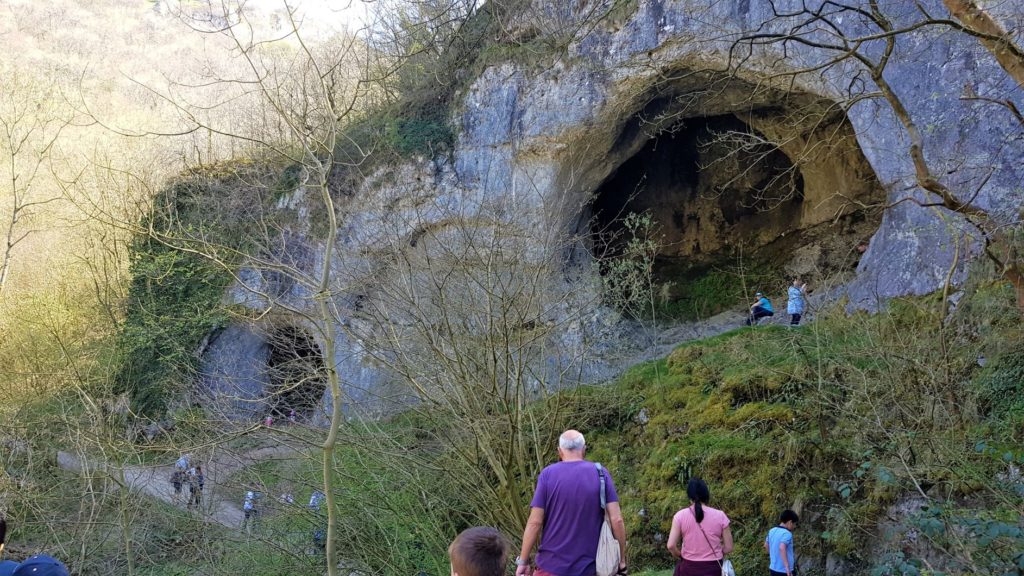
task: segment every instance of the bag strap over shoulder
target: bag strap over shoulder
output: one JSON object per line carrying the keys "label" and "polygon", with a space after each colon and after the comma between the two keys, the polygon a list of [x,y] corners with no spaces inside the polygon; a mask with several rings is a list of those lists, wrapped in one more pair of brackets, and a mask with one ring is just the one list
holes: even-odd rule
{"label": "bag strap over shoulder", "polygon": [[[698,528],[704,537],[709,547],[712,551],[716,551],[714,547],[711,543],[709,538],[700,523],[696,521],[695,513],[693,514],[695,523],[697,524]],[[724,569],[723,562],[725,558],[724,551],[719,547],[718,553],[722,555],[722,558],[717,560],[719,567]]]}
{"label": "bag strap over shoulder", "polygon": [[599,475],[600,485],[600,503],[602,510],[606,509],[607,502],[606,489],[606,484],[605,473],[604,469],[600,463],[595,463],[595,467]]}

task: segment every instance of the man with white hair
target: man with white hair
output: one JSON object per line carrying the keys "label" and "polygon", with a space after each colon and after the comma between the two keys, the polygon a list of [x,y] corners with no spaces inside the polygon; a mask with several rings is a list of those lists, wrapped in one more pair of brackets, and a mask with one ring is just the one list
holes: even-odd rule
{"label": "man with white hair", "polygon": [[[558,451],[560,461],[544,468],[538,477],[530,514],[524,532],[521,553],[516,559],[516,576],[593,576],[596,572],[596,557],[600,533],[605,513],[601,505],[601,483],[603,474],[606,493],[606,506],[609,522],[620,549],[619,575],[626,575],[626,532],[614,484],[609,472],[584,459],[586,449],[584,436],[576,430],[569,430],[560,435]],[[530,556],[539,539],[536,563],[531,563]]]}

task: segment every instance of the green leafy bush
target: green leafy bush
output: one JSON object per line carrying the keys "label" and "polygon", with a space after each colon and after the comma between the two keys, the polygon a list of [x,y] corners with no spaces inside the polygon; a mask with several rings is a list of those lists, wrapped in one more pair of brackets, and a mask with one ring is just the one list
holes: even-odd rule
{"label": "green leafy bush", "polygon": [[400,154],[404,156],[419,154],[431,157],[441,152],[451,150],[454,143],[454,135],[446,119],[442,117],[412,118],[396,118],[391,120],[387,126],[387,135],[390,145]]}
{"label": "green leafy bush", "polygon": [[118,338],[121,363],[116,379],[119,392],[129,392],[138,411],[144,414],[156,414],[165,410],[168,399],[191,382],[198,364],[197,346],[210,331],[224,322],[226,315],[221,303],[231,276],[200,256],[175,250],[146,237],[136,242],[130,272],[132,280],[129,290],[129,300],[123,328]]}

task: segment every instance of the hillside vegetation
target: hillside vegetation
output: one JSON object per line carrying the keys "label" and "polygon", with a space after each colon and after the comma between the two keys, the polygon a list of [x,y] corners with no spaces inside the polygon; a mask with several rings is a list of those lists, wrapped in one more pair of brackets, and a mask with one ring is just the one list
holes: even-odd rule
{"label": "hillside vegetation", "polygon": [[[874,574],[1012,574],[1019,566],[1023,541],[1019,521],[1024,505],[1024,487],[1018,471],[1024,463],[1021,322],[1007,303],[1011,290],[1004,282],[975,281],[946,321],[937,298],[897,301],[877,316],[827,313],[815,324],[793,330],[781,327],[742,329],[680,346],[666,358],[636,366],[615,383],[563,393],[531,408],[539,413],[561,410],[587,433],[590,458],[604,463],[616,478],[630,536],[631,565],[655,570],[671,565],[663,544],[672,514],[685,504],[685,482],[692,476],[704,477],[712,488],[712,504],[730,515],[738,545],[732,559],[744,574],[763,569],[761,539],[781,509],[795,506],[803,517],[796,544],[804,569],[818,571],[827,563]],[[452,452],[452,440],[473,443],[472,434],[446,426],[444,420],[426,408],[415,409],[382,424],[352,422],[338,451],[341,539],[346,565],[374,574],[445,573],[447,540],[468,525],[497,522],[485,499],[459,489],[465,463]],[[266,504],[273,509],[255,533],[239,535],[195,520],[183,511],[162,505],[132,517],[141,573],[158,575],[193,573],[316,573],[312,535],[324,521],[302,504],[318,484],[318,462],[302,458],[252,467],[235,480],[238,487],[265,485],[269,497],[294,492],[297,505]],[[72,523],[53,532],[48,517],[74,514],[82,486],[62,472],[37,468],[21,480],[29,490],[14,496],[18,540],[42,545],[76,541]],[[80,563],[83,574],[107,573],[120,563],[98,560],[118,557],[116,534],[90,541],[95,550]],[[22,421],[51,421],[66,394],[26,407]],[[45,454],[68,438],[36,432],[28,434],[35,454]],[[101,505],[95,522],[118,520],[117,500]],[[200,442],[212,432],[185,428],[175,441]],[[29,464],[22,458],[9,462],[9,473]],[[298,430],[298,438],[315,439],[315,432]],[[522,527],[503,525],[513,539]],[[151,454],[167,462],[174,452]],[[551,462],[554,451],[536,456]]]}
{"label": "hillside vegetation", "polygon": [[[712,504],[730,514],[737,543],[733,561],[743,574],[763,570],[762,539],[783,508],[799,508],[803,518],[797,541],[804,569],[821,570],[828,561],[879,574],[943,573],[1008,574],[1020,569],[1024,540],[1019,523],[1024,506],[1024,485],[1018,472],[1024,461],[1024,405],[1020,393],[1023,353],[1020,319],[1007,304],[1013,293],[1007,284],[983,282],[969,287],[970,294],[945,322],[937,298],[899,301],[878,316],[831,314],[809,327],[741,330],[681,346],[665,359],[636,366],[612,386],[589,389],[572,399],[587,431],[590,458],[604,463],[614,474],[626,517],[633,566],[653,568],[670,564],[664,545],[672,513],[686,505],[685,484],[691,476],[702,476],[711,486]],[[486,521],[488,511],[477,509],[476,516]]]}
{"label": "hillside vegetation", "polygon": [[[918,186],[943,201],[926,207],[978,218],[969,234],[955,227],[953,266],[941,292],[886,301],[875,313],[850,310],[840,296],[860,255],[885,243],[837,241],[849,257],[814,268],[827,301],[803,326],[759,325],[658,348],[663,356],[619,371],[620,365],[613,347],[663,345],[657,333],[684,334],[682,322],[730,312],[761,286],[781,286],[796,238],[770,258],[765,252],[726,252],[697,266],[684,259],[656,269],[658,234],[648,215],[629,212],[622,252],[602,261],[585,217],[591,197],[555,209],[584,232],[546,237],[548,221],[519,224],[501,196],[558,195],[577,176],[570,160],[542,191],[516,180],[562,143],[549,133],[557,105],[527,126],[530,75],[571,84],[593,37],[611,37],[650,6],[630,0],[597,3],[592,13],[533,10],[527,0],[428,2],[381,0],[381,20],[363,36],[341,32],[309,44],[256,38],[288,27],[239,26],[210,41],[156,4],[101,0],[91,9],[71,1],[0,0],[0,8],[19,16],[0,23],[0,49],[26,48],[23,61],[0,65],[33,80],[10,101],[29,118],[49,112],[30,170],[11,159],[4,187],[37,177],[21,221],[16,203],[0,206],[8,238],[24,233],[25,242],[7,249],[12,280],[0,283],[0,513],[9,521],[7,556],[18,560],[41,550],[60,557],[79,575],[448,575],[447,545],[460,530],[483,523],[519,541],[538,471],[554,460],[558,433],[573,427],[586,434],[589,459],[602,462],[615,478],[628,531],[630,573],[663,575],[673,567],[664,543],[690,477],[710,484],[712,505],[729,514],[737,544],[732,559],[740,576],[765,571],[764,536],[784,508],[800,512],[797,548],[804,574],[960,576],[1024,574],[1024,322],[1019,267],[1021,228],[972,204],[934,190],[944,164],[914,166]],[[277,330],[290,336],[292,348],[273,348],[284,378],[255,382],[258,398],[216,398],[252,407],[244,416],[221,409],[200,373],[212,342],[229,327],[246,330],[268,351]],[[225,474],[209,481],[205,505],[189,508],[169,495],[167,469],[183,453]],[[462,182],[471,145],[484,160],[503,147],[524,154],[473,184]],[[680,98],[659,80],[621,104],[660,123],[657,104]],[[348,394],[364,371],[389,381],[363,393],[386,404],[378,412],[362,413]],[[474,112],[473,82],[486,75],[510,110]],[[497,126],[510,118],[509,142],[470,142],[462,131],[477,121]],[[262,512],[252,524],[233,526],[250,491]],[[579,385],[591,363],[619,376],[596,385]],[[132,63],[120,71],[83,72],[104,58]],[[856,74],[879,83],[893,73],[882,65]],[[602,81],[635,72],[611,67],[591,73]],[[864,100],[855,82],[837,111]],[[525,132],[552,147],[517,149]],[[1014,102],[964,96],[1015,112]],[[961,259],[983,242],[989,258]],[[307,504],[322,489],[331,497],[321,505]],[[294,423],[284,415],[304,395]],[[258,377],[275,369],[267,352]]]}

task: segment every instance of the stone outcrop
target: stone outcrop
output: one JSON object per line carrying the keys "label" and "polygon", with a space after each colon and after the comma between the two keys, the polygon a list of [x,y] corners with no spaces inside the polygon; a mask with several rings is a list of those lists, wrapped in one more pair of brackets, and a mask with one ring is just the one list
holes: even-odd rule
{"label": "stone outcrop", "polygon": [[[584,346],[592,353],[579,380],[600,380],[635,358],[638,334],[613,311],[596,306],[574,315],[597,298],[598,271],[588,253],[593,237],[586,228],[615,210],[649,209],[670,238],[664,257],[706,258],[741,243],[757,248],[802,231],[841,238],[851,253],[859,240],[871,240],[845,293],[852,308],[874,310],[890,297],[931,292],[942,286],[955,263],[954,281],[961,277],[965,257],[977,251],[977,233],[957,215],[920,204],[930,201],[916,186],[905,132],[863,72],[852,61],[791,77],[793,70],[819,67],[836,54],[795,44],[765,47],[733,72],[735,40],[754,29],[764,33],[782,30],[785,23],[772,21],[771,3],[740,0],[722,2],[642,0],[587,24],[579,19],[606,10],[593,2],[563,3],[536,0],[534,8],[504,26],[513,39],[549,34],[553,21],[577,31],[575,39],[541,66],[506,62],[486,68],[458,98],[452,119],[458,141],[450,158],[417,159],[379,171],[346,196],[333,270],[339,314],[336,349],[351,402],[380,400],[388,359],[367,349],[375,331],[371,312],[384,296],[380,285],[401,271],[393,254],[432,251],[431,242],[459,243],[471,228],[478,238],[529,238],[516,246],[522,260],[540,263],[560,253],[564,275],[549,286],[553,304],[534,311],[538,325],[550,325],[557,371],[581,356]],[[1014,221],[1022,204],[1021,128],[1006,107],[964,95],[1007,97],[1024,109],[1024,97],[976,39],[942,26],[926,26],[900,35],[886,77],[926,136],[925,153],[936,175],[1006,222]],[[323,263],[323,247],[310,226],[299,224],[279,252],[311,270]],[[288,309],[310,310],[312,293],[301,286],[272,287],[274,280],[249,272],[250,288],[275,295]],[[254,349],[235,358],[250,363],[234,373],[258,385],[263,352],[251,347],[243,329],[231,343],[223,333],[213,347]],[[921,18],[904,0],[888,0],[881,6],[899,26]],[[257,309],[263,304],[246,290],[235,289],[232,302]],[[212,347],[204,371],[214,375],[226,369]],[[865,32],[857,17],[838,17],[850,36]],[[774,2],[780,11],[800,6],[799,0]],[[1024,4],[1014,0],[1001,9],[1024,12]],[[935,15],[944,13],[940,1],[925,2]],[[741,154],[730,151],[728,144],[748,146]],[[413,322],[396,312],[395,323]]]}

